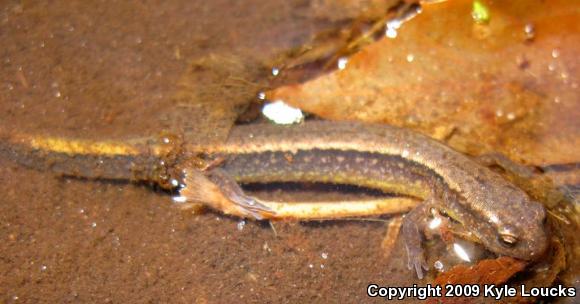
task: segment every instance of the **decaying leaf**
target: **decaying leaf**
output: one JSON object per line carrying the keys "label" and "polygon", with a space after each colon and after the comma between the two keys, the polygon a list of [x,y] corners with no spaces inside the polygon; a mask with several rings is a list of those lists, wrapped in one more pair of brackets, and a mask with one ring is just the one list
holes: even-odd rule
{"label": "decaying leaf", "polygon": [[516,273],[524,269],[525,263],[510,257],[501,257],[496,259],[488,259],[480,261],[477,265],[472,266],[460,265],[453,267],[450,271],[443,273],[436,278],[435,283],[440,285],[453,284],[500,284],[504,283]]}
{"label": "decaying leaf", "polygon": [[[495,259],[490,259],[482,260],[474,266],[458,265],[454,267],[450,270],[439,275],[435,280],[434,284],[441,285],[445,290],[445,285],[450,284],[456,286],[470,284],[477,284],[481,285],[488,284],[492,284],[497,285],[506,283],[511,277],[525,268],[526,263],[509,257],[502,257]],[[472,303],[475,298],[462,296],[463,297],[451,297],[433,298],[428,301],[430,303]]]}
{"label": "decaying leaf", "polygon": [[580,119],[578,87],[578,61],[575,54],[580,42],[580,5],[572,1],[530,1],[523,3],[502,2],[486,3],[490,15],[489,21],[483,24],[473,21],[471,0],[460,0],[423,5],[423,12],[398,29],[394,38],[384,38],[364,48],[349,58],[345,68],[319,77],[305,83],[282,86],[267,93],[269,100],[281,99],[292,105],[327,119],[382,122],[415,129],[440,139],[446,139],[450,145],[467,153],[478,154],[497,150],[515,160],[536,164],[571,163],[578,161],[580,141]]}

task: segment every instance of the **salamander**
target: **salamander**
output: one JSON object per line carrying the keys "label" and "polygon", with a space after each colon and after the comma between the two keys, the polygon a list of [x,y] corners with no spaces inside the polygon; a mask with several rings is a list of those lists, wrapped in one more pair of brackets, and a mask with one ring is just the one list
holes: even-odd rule
{"label": "salamander", "polygon": [[[212,188],[233,204],[226,207],[218,205],[206,196],[207,203],[227,213],[260,219],[269,217],[273,211],[251,196],[245,194],[238,184],[281,182],[315,182],[354,185],[417,198],[424,201],[405,216],[401,227],[408,258],[408,265],[421,279],[427,267],[422,243],[428,220],[433,213],[448,215],[457,221],[489,250],[499,255],[505,255],[528,261],[537,260],[545,251],[548,243],[545,228],[546,211],[541,204],[532,200],[526,193],[493,171],[467,156],[433,139],[410,130],[386,125],[337,122],[312,121],[292,126],[279,126],[267,124],[255,124],[234,126],[225,142],[211,145],[183,144],[174,157],[166,158],[171,152],[149,142],[120,143],[101,146],[91,143],[64,141],[60,144],[37,138],[32,140],[21,137],[8,137],[2,141],[10,144],[0,145],[0,153],[28,166],[84,177],[159,181],[159,171],[170,172],[167,168],[179,167],[182,176],[169,182],[175,186],[183,183],[182,199],[204,200],[204,196],[195,194],[200,188]],[[220,160],[210,168],[203,170],[182,165],[193,155],[200,155]]]}

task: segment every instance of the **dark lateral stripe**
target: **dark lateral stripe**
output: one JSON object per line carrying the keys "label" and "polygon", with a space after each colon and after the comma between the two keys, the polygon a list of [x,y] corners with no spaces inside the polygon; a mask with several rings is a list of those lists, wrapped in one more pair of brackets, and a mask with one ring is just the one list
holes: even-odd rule
{"label": "dark lateral stripe", "polygon": [[44,171],[49,170],[58,174],[74,177],[96,179],[129,180],[151,180],[159,161],[157,157],[150,157],[138,155],[99,155],[83,154],[71,155],[63,153],[30,149],[30,147],[0,142],[0,157],[6,158],[26,167]]}

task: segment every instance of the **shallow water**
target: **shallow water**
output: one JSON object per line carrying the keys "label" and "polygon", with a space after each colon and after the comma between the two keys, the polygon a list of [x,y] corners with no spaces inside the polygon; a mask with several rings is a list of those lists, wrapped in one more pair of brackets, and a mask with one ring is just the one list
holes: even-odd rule
{"label": "shallow water", "polygon": [[[178,302],[190,303],[259,302],[285,303],[308,302],[368,302],[366,291],[370,281],[385,285],[410,286],[417,282],[412,272],[407,271],[404,250],[399,239],[388,260],[381,245],[386,232],[384,221],[277,222],[273,224],[246,221],[212,212],[195,216],[172,206],[170,194],[141,185],[60,178],[48,172],[36,172],[0,158],[0,239],[0,300],[4,302]],[[221,141],[248,101],[257,101],[256,93],[269,87],[269,63],[286,51],[308,43],[319,33],[345,27],[347,19],[360,14],[330,14],[341,10],[327,1],[252,1],[150,1],[143,3],[30,2],[7,1],[0,10],[2,50],[0,76],[0,127],[3,131],[97,139],[117,139],[158,135],[163,131],[190,134],[189,141]],[[308,188],[291,192],[259,187],[253,190],[258,195],[280,199],[328,197],[332,198],[357,197],[361,193],[344,193]],[[578,182],[577,173],[551,171],[555,177],[572,175],[562,183]],[[577,271],[567,273],[566,281],[578,284]],[[569,226],[564,226],[565,241],[575,232]],[[576,90],[564,93],[579,100]],[[578,102],[572,102],[571,108],[578,114]],[[577,126],[567,124],[576,134]],[[442,251],[435,243],[433,251]],[[579,140],[572,134],[571,143]]]}

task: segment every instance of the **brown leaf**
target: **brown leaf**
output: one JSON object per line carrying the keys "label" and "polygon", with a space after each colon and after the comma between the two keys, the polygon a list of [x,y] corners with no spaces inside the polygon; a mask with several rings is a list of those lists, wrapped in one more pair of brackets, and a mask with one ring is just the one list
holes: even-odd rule
{"label": "brown leaf", "polygon": [[[451,284],[452,285],[479,284],[477,285],[492,284],[498,285],[505,283],[515,274],[525,269],[526,263],[509,257],[501,257],[496,259],[490,259],[482,260],[474,266],[458,265],[446,272],[439,275],[435,280],[434,284],[442,286],[445,291],[445,285]],[[432,298],[427,303],[472,303],[475,298],[463,297],[445,297],[441,298]]]}
{"label": "brown leaf", "polygon": [[524,3],[500,2],[488,3],[491,18],[488,24],[478,24],[471,18],[472,0],[460,0],[424,5],[423,12],[400,28],[395,39],[384,38],[366,47],[349,58],[345,69],[333,72],[304,83],[284,86],[268,92],[268,99],[280,99],[326,119],[382,122],[415,129],[440,139],[448,139],[450,145],[465,152],[475,154],[498,151],[513,159],[537,164],[568,163],[578,161],[580,141],[580,118],[578,88],[578,61],[575,54],[580,42],[579,4],[572,1],[529,1]]}
{"label": "brown leaf", "polygon": [[459,265],[455,266],[451,270],[441,274],[436,278],[435,283],[440,285],[453,284],[495,284],[495,285],[504,283],[516,273],[524,269],[526,264],[527,263],[508,257],[501,257],[496,259],[490,259],[482,260],[477,264],[473,266]]}

